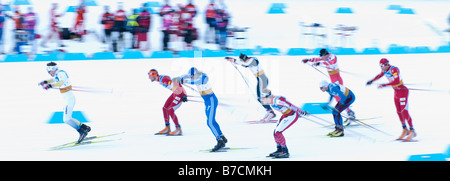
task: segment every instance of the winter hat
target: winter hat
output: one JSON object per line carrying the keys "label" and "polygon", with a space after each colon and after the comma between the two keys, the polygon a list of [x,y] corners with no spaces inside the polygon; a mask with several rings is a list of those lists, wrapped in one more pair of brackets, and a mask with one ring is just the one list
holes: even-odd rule
{"label": "winter hat", "polygon": [[320,89],[321,88],[326,87],[328,86],[328,82],[324,80],[322,80],[319,84]]}

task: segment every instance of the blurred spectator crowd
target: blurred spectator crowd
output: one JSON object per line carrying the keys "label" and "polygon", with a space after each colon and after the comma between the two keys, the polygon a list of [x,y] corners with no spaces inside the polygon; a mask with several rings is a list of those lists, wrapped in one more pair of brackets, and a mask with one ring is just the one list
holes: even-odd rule
{"label": "blurred spectator crowd", "polygon": [[[186,4],[171,5],[169,0],[163,0],[162,4],[159,9],[151,9],[146,2],[128,12],[124,9],[124,2],[117,3],[117,11],[112,11],[110,6],[104,5],[99,24],[102,28],[102,33],[87,31],[85,20],[89,16],[84,0],[80,0],[80,2],[75,8],[76,17],[72,27],[61,27],[58,21],[60,17],[64,16],[65,12],[58,14],[58,4],[54,3],[50,5],[49,15],[50,21],[46,35],[34,33],[38,22],[38,15],[33,11],[33,7],[27,7],[27,12],[21,12],[18,6],[11,7],[12,11],[5,11],[5,5],[0,5],[0,54],[13,53],[36,54],[39,46],[44,48],[48,47],[47,43],[56,41],[59,47],[66,47],[71,45],[65,44],[63,40],[71,40],[89,43],[86,39],[85,36],[91,33],[98,37],[98,40],[107,45],[106,51],[119,52],[128,49],[136,49],[142,51],[156,51],[160,50],[167,51],[193,50],[198,48],[193,45],[194,41],[202,39],[206,44],[217,44],[218,49],[228,50],[227,43],[227,38],[230,32],[228,28],[230,17],[225,5],[222,0],[217,5],[214,0],[210,0],[205,10],[203,15],[199,15],[197,7],[192,0],[187,0]],[[156,32],[161,33],[162,49],[152,49],[150,38],[151,37],[152,21],[161,21],[161,27],[155,27]],[[4,26],[5,22],[11,20],[14,22],[14,26],[13,33],[15,42],[5,42],[4,33]],[[201,37],[198,27],[194,22],[194,18],[203,18],[199,16],[203,16],[206,27]],[[179,42],[180,46],[176,48],[169,46],[169,42]],[[12,50],[5,50],[5,43],[14,45]],[[37,43],[37,39],[41,39],[40,44]]]}

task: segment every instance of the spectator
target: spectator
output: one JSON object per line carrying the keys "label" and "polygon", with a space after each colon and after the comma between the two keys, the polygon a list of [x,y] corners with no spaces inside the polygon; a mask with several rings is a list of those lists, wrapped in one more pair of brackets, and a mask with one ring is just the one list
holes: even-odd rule
{"label": "spectator", "polygon": [[221,50],[225,50],[227,49],[226,45],[227,35],[227,27],[229,22],[229,18],[230,18],[227,12],[223,9],[218,9],[215,15],[215,17],[217,24],[217,34],[216,34],[219,46]]}
{"label": "spectator", "polygon": [[[448,21],[449,26],[450,24],[450,16],[449,14]],[[449,29],[448,27],[447,32],[450,33],[450,27]],[[450,41],[449,39],[448,45],[450,46]],[[450,36],[450,35],[449,33],[449,38]]]}
{"label": "spectator", "polygon": [[5,16],[13,20],[15,24],[15,30],[22,30],[23,28],[23,16],[21,12],[20,14],[19,6],[15,6],[15,11],[13,15],[4,14],[7,15]]}
{"label": "spectator", "polygon": [[215,34],[216,24],[215,17],[216,9],[216,5],[214,4],[214,0],[210,0],[210,4],[207,5],[205,16],[207,24],[208,25],[205,32],[205,42],[208,43],[215,43],[216,39]]}
{"label": "spectator", "polygon": [[35,28],[37,20],[37,15],[33,12],[33,8],[31,6],[29,7],[28,8],[28,13],[23,15],[23,17],[24,21],[23,26],[26,32],[28,32],[28,42],[31,46],[32,48],[32,52],[35,53],[37,52],[37,48],[35,42],[35,36],[36,38],[35,32]]}
{"label": "spectator", "polygon": [[129,31],[130,32],[132,36],[131,43],[131,49],[135,49],[137,46],[137,31],[139,27],[139,25],[137,21],[138,16],[138,10],[136,9],[132,9],[133,14],[128,16],[127,17],[127,23],[126,28],[127,26],[127,31]]}
{"label": "spectator", "polygon": [[115,14],[114,19],[115,22],[113,28],[113,33],[112,37],[113,45],[113,51],[116,52],[124,45],[123,32],[127,31],[126,30],[126,26],[127,18],[126,13],[123,9],[123,3],[121,2],[119,3],[118,4],[118,9]]}
{"label": "spectator", "polygon": [[192,18],[196,16],[197,12],[196,6],[194,4],[193,6],[192,0],[188,0],[188,4],[184,7],[186,12],[190,13]]}
{"label": "spectator", "polygon": [[76,9],[76,14],[77,14],[73,30],[81,42],[82,40],[83,42],[83,38],[82,38],[86,33],[84,25],[84,15],[86,12],[86,6],[83,1],[82,1],[78,7]]}
{"label": "spectator", "polygon": [[19,6],[15,6],[14,8],[15,10],[13,14],[12,15],[6,14],[4,15],[7,17],[13,20],[15,24],[14,35],[15,42],[15,46],[13,47],[13,51],[19,53],[20,53],[20,51],[19,47],[25,44],[27,40],[26,35],[27,32],[22,31],[23,29],[23,15],[24,14],[20,13]]}
{"label": "spectator", "polygon": [[165,5],[162,7],[161,8],[159,13],[162,18],[163,22],[162,28],[163,36],[163,50],[165,51],[169,51],[168,44],[170,40],[170,34],[174,33],[172,32],[171,31],[171,27],[173,24],[173,16],[174,10],[169,4],[169,0],[165,0]]}
{"label": "spectator", "polygon": [[115,21],[114,20],[114,14],[110,13],[109,10],[109,6],[104,6],[105,13],[102,15],[101,24],[103,24],[104,34],[104,38],[103,42],[109,45],[109,51],[112,51],[111,41],[111,37],[112,29],[114,25]]}
{"label": "spectator", "polygon": [[180,24],[180,28],[181,34],[184,38],[185,46],[185,50],[193,50],[192,41],[194,40],[193,31],[194,28],[193,21],[192,13],[188,12],[186,8],[185,7],[181,7],[180,10],[180,18],[179,20]]}
{"label": "spectator", "polygon": [[198,32],[193,23],[194,22],[193,18],[196,16],[197,12],[196,6],[192,3],[192,0],[188,0],[188,3],[185,7],[185,11],[189,13],[190,14],[190,18],[192,23],[192,28],[189,33],[188,31],[187,34],[190,34],[190,41],[189,39],[185,39],[185,41],[187,44],[189,50],[193,50],[194,49],[192,45],[192,43],[188,43],[189,41],[191,42],[198,39]]}
{"label": "spectator", "polygon": [[138,39],[137,48],[138,48],[142,47],[140,45],[142,41],[147,42],[146,48],[142,50],[149,50],[150,48],[150,41],[147,41],[148,31],[149,33],[151,22],[151,13],[147,10],[146,3],[144,3],[142,7],[142,11],[139,15],[137,19],[137,21],[139,25]]}
{"label": "spectator", "polygon": [[5,14],[3,12],[3,5],[0,4],[0,54],[4,54],[5,53],[4,50],[3,33],[3,31],[5,19]]}

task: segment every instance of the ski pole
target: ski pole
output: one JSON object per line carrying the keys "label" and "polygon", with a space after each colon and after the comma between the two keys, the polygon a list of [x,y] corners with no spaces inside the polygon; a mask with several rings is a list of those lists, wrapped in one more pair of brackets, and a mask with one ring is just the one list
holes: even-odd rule
{"label": "ski pole", "polygon": [[193,91],[197,93],[201,93],[199,91],[186,84],[183,83],[182,86],[183,84],[186,88],[187,87]]}
{"label": "ski pole", "polygon": [[[113,89],[109,90],[93,89],[85,89],[79,88],[75,86],[72,86],[72,89],[70,90],[74,91],[83,92],[92,93],[96,93],[111,94],[113,93]],[[51,88],[52,89],[58,89],[58,90],[61,88],[55,87]]]}
{"label": "ski pole", "polygon": [[423,91],[436,92],[445,93],[449,93],[450,95],[450,90],[445,90],[431,89],[426,89],[412,88],[407,88],[407,89],[412,90]]}
{"label": "ski pole", "polygon": [[[349,119],[351,120],[357,122],[358,124],[366,126],[372,129],[380,132],[387,135],[391,136],[393,136],[389,134],[374,127],[370,125],[360,121],[356,119]],[[335,108],[331,107],[330,107],[328,106],[327,108],[332,111],[340,112]],[[348,119],[350,118],[349,117],[341,114],[342,117]]]}
{"label": "ski pole", "polygon": [[[188,102],[205,103],[203,102],[205,101],[195,100],[188,99]],[[222,103],[219,103],[217,104],[221,106],[232,107],[232,105],[230,105]]]}
{"label": "ski pole", "polygon": [[[322,123],[315,121],[306,117],[302,117],[304,118],[305,118],[305,119],[317,124],[325,127],[326,125]],[[314,115],[313,117],[315,117]]]}
{"label": "ski pole", "polygon": [[248,81],[237,67],[236,65],[231,62],[230,63],[239,73],[244,80],[246,84],[248,89],[250,89],[250,91],[252,94],[254,98],[258,100],[258,98],[251,89]]}
{"label": "ski pole", "polygon": [[[369,77],[361,74],[360,74],[347,71],[343,70],[339,68],[339,72],[340,72],[351,75],[357,77],[363,78],[364,76],[364,78]],[[320,66],[325,68],[327,67],[324,66]],[[324,74],[323,72],[320,73]],[[313,68],[315,68],[314,65]],[[318,70],[317,67],[316,70]]]}
{"label": "ski pole", "polygon": [[91,87],[77,86],[72,86],[72,90],[77,91],[87,92],[94,93],[113,93],[113,89],[103,89]]}
{"label": "ski pole", "polygon": [[[382,133],[389,136],[393,136],[389,134],[374,127],[370,125],[356,119],[353,119],[355,120],[351,120],[357,122],[358,124],[366,126],[372,129]],[[341,116],[347,119],[350,119],[346,116],[342,115]]]}
{"label": "ski pole", "polygon": [[311,64],[307,64],[309,65],[316,70],[322,74],[327,77],[330,77],[328,75],[324,73],[320,70],[316,68],[316,67]]}
{"label": "ski pole", "polygon": [[[346,130],[346,132],[350,132],[351,133],[359,136],[360,137],[364,137],[369,138],[373,140],[377,140],[373,138],[359,133],[351,130]],[[310,114],[310,116],[311,116],[322,121],[329,123],[329,121],[327,121],[324,119],[314,115]],[[310,120],[312,119],[306,119],[316,123],[317,124],[321,125],[322,126],[328,126],[323,124]]]}
{"label": "ski pole", "polygon": [[[193,88],[188,85],[184,84],[182,84],[195,92],[199,93],[199,91],[194,89],[195,88]],[[225,106],[232,106],[227,104],[222,103],[218,103],[218,105]],[[203,103],[203,101],[192,100],[188,100],[188,101],[195,102]],[[200,97],[202,96],[197,96],[187,95],[187,97]]]}
{"label": "ski pole", "polygon": [[[432,92],[445,93],[449,93],[450,95],[450,90],[445,90],[433,89],[429,89],[413,88],[397,88],[400,89],[405,89],[417,91],[425,91]],[[376,84],[379,85],[383,85],[381,84]],[[410,84],[406,84],[404,85],[408,85]]]}

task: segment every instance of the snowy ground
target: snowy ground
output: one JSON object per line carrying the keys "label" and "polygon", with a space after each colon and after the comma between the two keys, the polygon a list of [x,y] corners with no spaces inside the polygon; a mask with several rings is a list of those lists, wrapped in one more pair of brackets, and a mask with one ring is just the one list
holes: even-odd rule
{"label": "snowy ground", "polygon": [[[46,62],[0,63],[0,81],[2,85],[0,91],[0,136],[2,143],[0,150],[0,160],[250,160],[272,160],[264,157],[276,149],[272,134],[275,124],[247,124],[246,121],[261,118],[264,114],[237,71],[222,58],[197,58],[195,59],[159,59],[80,61],[59,61],[60,67],[68,72],[73,85],[112,90],[110,94],[74,92],[77,99],[75,111],[83,111],[89,121],[88,125],[92,127],[91,135],[102,135],[124,131],[126,133],[115,137],[121,140],[76,147],[64,150],[48,151],[50,147],[76,140],[78,135],[70,126],[63,124],[46,124],[53,112],[62,111],[63,103],[62,98],[57,90],[46,91],[37,86],[39,81],[50,78],[45,69]],[[446,111],[450,100],[449,85],[445,73],[450,54],[408,54],[406,55],[362,55],[338,56],[341,70],[354,73],[350,74],[342,73],[345,85],[355,92],[356,100],[352,107],[358,118],[383,117],[366,122],[372,126],[387,133],[388,135],[360,126],[348,128],[344,138],[329,138],[325,135],[334,128],[323,127],[307,120],[301,119],[284,133],[291,156],[288,160],[407,160],[410,155],[434,153],[445,153],[450,143],[449,123]],[[185,102],[176,112],[185,135],[178,137],[157,136],[153,134],[163,128],[164,123],[161,108],[170,92],[157,83],[151,83],[146,76],[149,68],[157,68],[161,74],[176,76],[186,73],[190,66],[195,66],[207,73],[211,79],[213,89],[220,102],[231,106],[218,106],[217,120],[229,141],[228,146],[233,147],[250,148],[220,153],[207,153],[199,151],[211,148],[216,144],[211,132],[207,127],[203,103]],[[259,58],[270,80],[269,86],[275,95],[284,95],[292,102],[300,106],[304,103],[325,102],[329,96],[318,89],[318,81],[328,78],[299,61],[302,57],[278,56],[260,56]],[[446,93],[410,91],[409,108],[417,133],[419,142],[405,143],[393,141],[401,132],[401,127],[393,101],[393,92],[392,88],[378,89],[374,86],[366,87],[365,82],[381,71],[377,63],[382,56],[388,58],[392,64],[399,67],[405,84],[418,84],[407,87],[417,88],[447,90]],[[240,69],[254,85],[255,81],[248,70]],[[332,115],[326,114],[319,116],[332,123]],[[191,90],[187,90],[190,95],[195,95]],[[378,82],[386,82],[384,78]]]}
{"label": "snowy ground", "polygon": [[[46,124],[55,111],[62,111],[63,103],[61,96],[57,90],[46,91],[37,86],[38,82],[50,78],[45,69],[45,62],[0,63],[0,136],[2,143],[0,150],[0,160],[250,160],[272,160],[264,157],[276,149],[272,134],[275,124],[247,125],[246,121],[259,119],[265,114],[237,71],[222,58],[179,59],[100,60],[90,61],[58,61],[59,66],[68,72],[73,85],[97,88],[113,92],[108,94],[75,92],[77,100],[75,111],[82,111],[89,121],[88,125],[92,127],[91,135],[102,135],[120,132],[126,133],[111,138],[120,140],[76,147],[57,151],[49,151],[50,147],[76,140],[78,135],[70,126],[63,124]],[[349,127],[344,138],[329,138],[325,136],[333,127],[324,127],[302,118],[284,133],[291,156],[288,160],[407,160],[411,155],[447,152],[450,142],[450,137],[447,110],[450,99],[448,80],[446,74],[450,54],[437,54],[358,55],[338,56],[344,82],[355,94],[357,99],[352,107],[358,118],[383,117],[366,122],[389,135],[363,127]],[[338,23],[359,28],[352,39],[343,47],[352,47],[359,51],[368,47],[378,47],[385,53],[390,43],[405,46],[427,46],[433,50],[442,45],[448,45],[448,33],[441,32],[448,28],[447,19],[449,1],[397,0],[360,1],[356,0],[336,1],[325,0],[311,1],[285,0],[275,1],[286,5],[285,14],[267,14],[272,1],[246,0],[226,0],[227,7],[233,17],[231,26],[250,27],[247,44],[235,48],[274,47],[285,53],[288,49],[297,47],[316,48],[314,43],[300,34],[305,31],[299,24],[320,23],[327,27],[328,38],[324,44],[334,47],[340,45],[333,29]],[[148,69],[155,68],[162,74],[176,76],[186,73],[190,66],[196,66],[210,76],[213,89],[221,103],[228,105],[218,107],[217,120],[229,141],[228,146],[249,149],[235,150],[224,153],[207,153],[199,151],[211,148],[216,144],[211,132],[207,127],[203,104],[195,102],[184,103],[176,112],[184,133],[181,137],[157,136],[153,134],[164,127],[161,107],[171,92],[158,84],[149,82],[147,75]],[[285,96],[292,102],[300,106],[305,103],[325,102],[329,96],[318,89],[319,80],[329,79],[310,67],[300,63],[301,57],[279,56],[258,56],[270,80],[269,86],[274,94]],[[381,57],[387,57],[392,64],[399,67],[405,83],[412,88],[443,90],[448,92],[410,91],[409,109],[417,132],[419,142],[407,143],[392,141],[402,132],[393,101],[393,92],[391,88],[380,89],[365,86],[366,81],[381,71],[377,63]],[[95,35],[89,34],[84,42],[66,41],[66,52],[82,52],[88,56],[96,52],[104,51],[107,46],[101,43]],[[100,6],[88,7],[87,29],[101,34],[99,20],[103,5],[110,5],[115,12],[118,0],[97,0]],[[37,32],[46,36],[48,28],[48,11],[53,0],[31,1],[39,17]],[[151,38],[152,51],[161,50],[160,16],[153,15]],[[203,13],[207,1],[194,1],[200,10],[196,21],[202,36],[205,28]],[[9,51],[13,47],[11,29],[13,25],[11,20],[7,20],[5,34],[5,50]],[[415,15],[401,15],[387,8],[391,4],[414,9]],[[59,20],[62,27],[72,27],[75,13],[67,13]],[[206,43],[201,39],[193,44],[202,49],[217,49],[216,45]],[[335,14],[337,7],[351,7],[355,14]],[[125,10],[136,7],[145,1],[126,1]],[[56,49],[56,43],[50,42],[47,48],[39,47],[38,53]],[[252,85],[256,84],[249,70],[241,69]],[[65,11],[68,5],[77,5],[76,0],[60,5],[59,12]],[[319,116],[332,123],[332,116],[327,114]],[[171,4],[185,3],[185,0],[172,0]],[[171,42],[170,47],[179,48],[179,44]],[[26,10],[26,6],[21,6],[22,12]],[[152,52],[143,52],[147,57]],[[196,95],[192,91],[186,90],[192,95]],[[384,78],[378,82],[385,82]]]}

